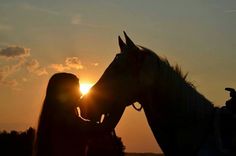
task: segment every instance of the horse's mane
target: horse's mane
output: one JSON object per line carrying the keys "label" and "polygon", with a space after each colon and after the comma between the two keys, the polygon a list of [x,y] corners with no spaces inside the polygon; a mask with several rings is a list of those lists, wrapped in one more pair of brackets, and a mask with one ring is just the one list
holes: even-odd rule
{"label": "horse's mane", "polygon": [[145,47],[141,46],[139,46],[140,50],[144,52],[144,53],[148,53],[156,56],[157,59],[159,63],[161,63],[165,65],[174,71],[175,74],[176,72],[177,76],[178,76],[188,84],[195,89],[196,89],[195,85],[191,81],[187,80],[188,75],[188,71],[187,73],[183,73],[183,72],[181,68],[178,64],[175,64],[174,66],[170,64],[167,58],[165,57],[161,57],[158,55],[153,51]]}
{"label": "horse's mane", "polygon": [[[158,61],[158,63],[160,66],[159,70],[161,69],[164,74],[166,79],[161,80],[164,81],[174,82],[172,83],[176,85],[179,86],[172,91],[174,91],[172,95],[177,96],[182,96],[177,94],[181,93],[180,92],[181,89],[184,93],[184,96],[181,98],[185,99],[186,103],[184,104],[188,105],[188,103],[195,103],[198,105],[200,104],[198,100],[197,102],[196,99],[200,100],[201,102],[206,104],[207,102],[207,105],[202,105],[203,107],[207,106],[206,107],[210,106],[211,108],[213,105],[214,104],[205,97],[205,96],[198,92],[196,88],[193,83],[187,80],[188,73],[184,74],[181,69],[181,67],[177,64],[174,66],[172,66],[169,62],[167,58],[163,58],[157,55],[156,53],[149,49],[141,46],[139,46],[141,52],[145,53],[153,58]],[[191,97],[190,99],[186,97]]]}

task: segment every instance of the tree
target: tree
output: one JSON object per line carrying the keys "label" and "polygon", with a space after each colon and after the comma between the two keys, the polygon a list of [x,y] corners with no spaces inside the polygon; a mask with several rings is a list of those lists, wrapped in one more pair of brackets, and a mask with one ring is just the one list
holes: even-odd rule
{"label": "tree", "polygon": [[35,131],[34,129],[30,127],[29,129],[24,132],[11,131],[10,133],[6,132],[7,131],[0,132],[0,155],[7,156],[31,156],[32,154],[33,145],[35,133]]}

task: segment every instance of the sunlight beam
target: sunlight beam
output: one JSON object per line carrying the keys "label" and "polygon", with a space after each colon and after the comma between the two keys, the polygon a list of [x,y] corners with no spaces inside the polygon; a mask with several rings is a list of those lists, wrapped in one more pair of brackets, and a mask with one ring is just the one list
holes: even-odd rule
{"label": "sunlight beam", "polygon": [[94,85],[90,83],[81,83],[80,86],[80,90],[83,95],[87,94],[92,86]]}

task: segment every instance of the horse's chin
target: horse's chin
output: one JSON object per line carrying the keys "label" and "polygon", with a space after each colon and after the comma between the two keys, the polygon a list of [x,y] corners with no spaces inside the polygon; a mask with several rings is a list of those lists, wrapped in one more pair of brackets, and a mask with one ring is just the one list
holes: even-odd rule
{"label": "horse's chin", "polygon": [[89,116],[88,119],[93,122],[100,123],[101,119],[101,117],[102,115],[95,116],[93,115],[94,116]]}
{"label": "horse's chin", "polygon": [[80,114],[81,117],[85,119],[88,119],[88,115],[85,113],[83,112],[85,111],[81,111]]}
{"label": "horse's chin", "polygon": [[96,122],[100,122],[102,115],[102,114],[93,113],[83,112],[83,110],[80,114],[82,118],[87,119],[85,120],[90,120],[90,121],[94,122],[98,123]]}
{"label": "horse's chin", "polygon": [[91,112],[86,112],[82,111],[81,110],[80,115],[83,119],[91,121],[91,122],[100,123],[102,119],[103,114]]}

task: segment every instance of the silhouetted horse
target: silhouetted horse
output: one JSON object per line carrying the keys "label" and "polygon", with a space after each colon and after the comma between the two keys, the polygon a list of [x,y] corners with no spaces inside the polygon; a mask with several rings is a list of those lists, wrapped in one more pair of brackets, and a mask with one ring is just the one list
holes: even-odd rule
{"label": "silhouetted horse", "polygon": [[161,148],[166,156],[172,156],[187,155],[191,156],[198,155],[226,155],[221,148],[221,140],[218,131],[218,121],[215,120],[218,116],[212,103],[199,93],[192,84],[186,81],[186,75],[183,75],[179,66],[171,67],[167,60],[161,58],[149,49],[135,45],[125,33],[126,43],[124,43],[119,36],[119,44],[121,52],[117,54],[115,58],[95,85],[91,89],[89,93],[82,100],[80,105],[83,117],[96,121],[100,120],[101,114],[107,115],[102,123],[106,128],[111,129],[115,127],[119,120],[125,108],[135,102],[139,102],[143,108],[149,124],[155,137]]}

